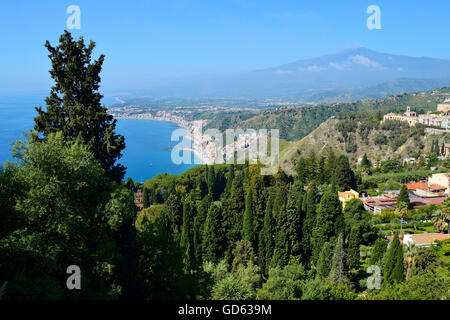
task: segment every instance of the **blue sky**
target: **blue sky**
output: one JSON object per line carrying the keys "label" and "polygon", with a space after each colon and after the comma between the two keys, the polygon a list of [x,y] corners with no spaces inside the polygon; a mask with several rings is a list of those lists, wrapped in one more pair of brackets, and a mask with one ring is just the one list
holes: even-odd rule
{"label": "blue sky", "polygon": [[[48,72],[49,62],[44,44],[46,39],[56,45],[59,36],[66,27],[67,6],[74,4],[81,8],[81,29],[74,32],[77,36],[84,36],[86,40],[94,40],[97,44],[96,54],[105,53],[106,59],[102,75],[102,90],[106,95],[126,92],[172,78],[209,73],[231,73],[275,66],[301,59],[315,57],[357,46],[364,46],[377,51],[402,55],[450,58],[449,23],[450,2],[441,0],[416,1],[344,0],[339,1],[321,0],[302,1],[228,0],[202,0],[123,1],[83,0],[22,1],[3,0],[0,6],[0,27],[2,31],[1,56],[0,94],[47,93],[51,84]],[[366,26],[367,15],[366,10],[371,3],[381,7],[381,30],[368,30]]]}

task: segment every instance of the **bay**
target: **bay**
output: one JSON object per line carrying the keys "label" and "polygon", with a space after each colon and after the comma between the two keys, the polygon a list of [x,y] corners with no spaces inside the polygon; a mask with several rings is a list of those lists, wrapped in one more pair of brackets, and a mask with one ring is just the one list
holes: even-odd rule
{"label": "bay", "polygon": [[[160,173],[179,174],[195,166],[194,164],[175,164],[172,160],[171,156],[172,152],[172,146],[179,145],[179,141],[171,141],[172,132],[180,127],[173,123],[149,120],[125,119],[118,119],[116,131],[125,137],[126,148],[123,152],[123,157],[118,161],[127,168],[126,177],[131,177],[133,180],[142,182],[155,176]],[[11,144],[17,140],[23,138],[23,132],[31,130],[34,125],[34,118],[37,114],[34,108],[36,106],[44,106],[43,99],[35,97],[25,97],[21,99],[15,98],[14,99],[2,97],[0,101],[0,163],[16,160],[11,155],[12,148]],[[190,154],[191,159],[194,156]]]}

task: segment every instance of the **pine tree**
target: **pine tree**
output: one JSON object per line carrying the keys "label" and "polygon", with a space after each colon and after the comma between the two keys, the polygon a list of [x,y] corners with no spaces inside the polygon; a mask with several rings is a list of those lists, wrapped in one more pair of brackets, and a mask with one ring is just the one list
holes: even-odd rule
{"label": "pine tree", "polygon": [[351,269],[358,270],[360,265],[360,228],[356,226],[351,229],[349,238],[348,253],[348,265]]}
{"label": "pine tree", "polygon": [[346,271],[346,255],[344,245],[344,238],[342,234],[340,234],[337,239],[334,250],[333,255],[329,277],[331,282],[336,285],[341,285],[347,282]]}
{"label": "pine tree", "polygon": [[217,263],[222,257],[224,252],[225,246],[225,236],[222,223],[223,219],[222,212],[222,208],[214,201],[209,208],[207,216],[203,238],[202,246],[203,260],[204,262],[208,261],[210,262]]}
{"label": "pine tree", "polygon": [[44,44],[48,50],[52,67],[50,74],[55,83],[45,101],[47,106],[45,111],[40,107],[35,110],[39,113],[35,120],[35,129],[44,139],[52,132],[62,132],[64,139],[67,140],[79,138],[90,150],[101,165],[110,179],[119,182],[123,179],[125,167],[115,162],[122,156],[122,151],[125,147],[124,137],[115,133],[117,120],[107,112],[107,108],[101,105],[102,96],[99,92],[100,74],[105,55],[100,55],[99,59],[91,62],[91,57],[95,44],[92,40],[87,47],[82,37],[78,41],[74,40],[69,32],[65,31],[60,37],[58,46],[52,47],[48,41]]}
{"label": "pine tree", "polygon": [[254,232],[253,201],[253,193],[252,188],[250,188],[245,201],[245,210],[243,220],[243,225],[241,233],[242,233],[242,239],[245,240],[249,241],[253,246],[254,244]]}
{"label": "pine tree", "polygon": [[331,262],[333,254],[332,244],[330,242],[326,242],[322,248],[319,257],[317,265],[317,272],[320,277],[325,278],[329,275],[331,267]]}

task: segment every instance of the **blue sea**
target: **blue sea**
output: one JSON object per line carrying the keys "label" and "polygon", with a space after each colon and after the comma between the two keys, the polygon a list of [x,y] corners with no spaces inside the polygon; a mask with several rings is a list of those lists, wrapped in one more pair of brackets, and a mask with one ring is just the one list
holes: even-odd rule
{"label": "blue sea", "polygon": [[[162,173],[179,174],[195,166],[194,164],[174,164],[171,159],[171,148],[179,144],[179,141],[171,141],[171,135],[173,131],[179,128],[175,123],[146,120],[124,119],[118,119],[116,132],[125,137],[126,148],[123,152],[123,156],[119,161],[127,168],[126,177],[131,177],[133,180],[142,182],[153,177],[158,174]],[[23,137],[23,132],[31,130],[34,125],[34,118],[37,114],[34,108],[36,106],[45,106],[42,99],[33,97],[23,98],[0,98],[0,163],[7,161],[15,161],[11,154],[11,144]],[[103,103],[108,104],[104,100]],[[107,101],[111,103],[114,101]]]}

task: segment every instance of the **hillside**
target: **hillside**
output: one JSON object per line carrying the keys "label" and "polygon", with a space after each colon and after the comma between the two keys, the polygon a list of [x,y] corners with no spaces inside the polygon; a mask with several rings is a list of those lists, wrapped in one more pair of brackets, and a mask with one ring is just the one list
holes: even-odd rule
{"label": "hillside", "polygon": [[272,109],[268,109],[255,114],[254,112],[229,113],[220,112],[204,114],[200,113],[196,115],[199,119],[208,119],[208,123],[207,128],[215,128],[223,131],[228,128],[279,129],[281,138],[291,142],[299,140],[308,135],[322,123],[333,116],[343,113],[366,112],[379,112],[382,114],[394,111],[403,113],[407,106],[411,106],[412,110],[422,113],[436,109],[437,104],[442,103],[450,94],[450,88],[442,88],[439,92],[433,91],[404,94],[397,95],[379,99],[373,99],[361,100],[349,103],[339,103],[321,104],[310,106],[295,106]]}
{"label": "hillside", "polygon": [[408,126],[395,122],[391,126],[387,125],[374,124],[371,129],[363,130],[362,121],[358,121],[351,132],[344,132],[343,128],[348,120],[344,120],[336,118],[332,118],[324,122],[310,134],[298,141],[289,143],[284,145],[280,152],[280,162],[283,168],[290,173],[294,173],[294,162],[301,156],[305,156],[312,152],[319,154],[331,150],[348,155],[350,161],[354,164],[361,160],[363,155],[367,154],[369,160],[374,162],[378,159],[382,161],[391,158],[399,156],[403,158],[419,153],[424,153],[429,152],[433,141],[437,139],[439,141],[439,145],[450,142],[450,134],[434,135],[426,134],[421,126],[409,128]]}

